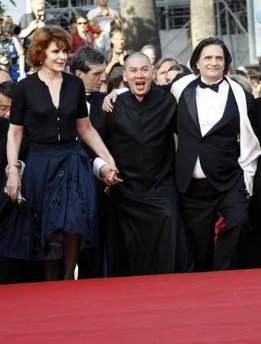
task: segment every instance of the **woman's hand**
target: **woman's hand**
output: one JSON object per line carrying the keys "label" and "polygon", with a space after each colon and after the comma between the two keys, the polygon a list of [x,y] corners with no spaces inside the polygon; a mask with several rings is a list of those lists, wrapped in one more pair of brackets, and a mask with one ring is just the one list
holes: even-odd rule
{"label": "woman's hand", "polygon": [[14,167],[10,167],[7,181],[6,186],[7,195],[11,198],[12,201],[16,201],[17,197],[17,191],[20,190],[21,190],[21,180],[19,176],[17,167],[13,166]]}
{"label": "woman's hand", "polygon": [[118,177],[119,170],[118,170],[116,166],[114,166],[106,164],[101,167],[99,171],[100,176],[104,183],[109,186],[115,185],[115,184],[123,182],[123,180],[119,178]]}

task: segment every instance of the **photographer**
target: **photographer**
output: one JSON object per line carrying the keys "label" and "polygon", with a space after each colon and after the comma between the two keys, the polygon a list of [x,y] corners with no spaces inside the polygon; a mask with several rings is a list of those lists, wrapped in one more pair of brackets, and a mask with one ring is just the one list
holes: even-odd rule
{"label": "photographer", "polygon": [[49,24],[50,25],[54,25],[57,23],[51,15],[47,16],[45,12],[45,1],[43,0],[30,0],[31,6],[32,13],[24,13],[20,19],[20,23],[21,31],[19,37],[25,40],[23,45],[26,51],[31,41],[32,37],[32,36],[35,30]]}
{"label": "photographer", "polygon": [[20,32],[19,26],[13,25],[13,21],[11,16],[7,15],[0,22],[0,64],[1,68],[8,70],[10,74],[13,81],[17,81],[19,77],[19,57],[24,55],[24,50],[20,40],[18,36]]}

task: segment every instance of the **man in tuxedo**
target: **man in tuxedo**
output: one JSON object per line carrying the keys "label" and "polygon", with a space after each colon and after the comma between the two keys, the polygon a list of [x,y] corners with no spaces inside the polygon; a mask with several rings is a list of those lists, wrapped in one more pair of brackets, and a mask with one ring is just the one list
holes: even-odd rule
{"label": "man in tuxedo", "polygon": [[[176,121],[177,125],[178,145],[176,156],[176,179],[178,190],[181,196],[181,208],[184,222],[193,251],[195,263],[194,271],[205,271],[237,268],[242,266],[244,236],[246,232],[248,221],[249,198],[252,194],[253,186],[253,178],[256,172],[257,160],[261,153],[258,140],[254,133],[249,120],[253,99],[251,95],[245,93],[241,86],[226,76],[232,59],[227,47],[220,39],[211,37],[201,41],[192,54],[190,62],[194,75],[179,75],[172,84],[171,90],[177,101]],[[218,239],[216,250],[214,246],[214,227],[219,214],[223,214],[225,221],[225,228]],[[111,111],[112,106],[110,99],[115,100],[115,95],[108,99],[106,110]]]}
{"label": "man in tuxedo", "polygon": [[[90,47],[85,46],[78,49],[74,54],[71,61],[71,72],[82,79],[85,87],[87,105],[91,122],[103,139],[104,135],[104,114],[102,110],[102,105],[105,94],[100,92],[99,91],[102,84],[106,79],[105,70],[106,67],[104,55],[97,50]],[[99,277],[103,275],[103,266],[104,220],[104,204],[105,200],[104,191],[104,185],[100,180],[96,179],[97,202],[98,212],[98,222],[97,245],[96,247],[91,247],[85,242],[83,244],[78,257],[78,278]]]}
{"label": "man in tuxedo", "polygon": [[[195,271],[204,271],[236,268],[240,266],[240,247],[248,220],[249,197],[252,193],[253,177],[256,170],[257,159],[260,154],[260,146],[250,124],[248,116],[251,109],[251,96],[246,94],[241,87],[226,76],[232,59],[227,47],[220,39],[211,37],[201,41],[195,49],[190,60],[191,67],[195,75],[190,75],[174,80],[171,90],[177,101],[177,121],[178,147],[176,157],[176,176],[177,186],[181,196],[181,205],[184,222],[193,250],[195,261]],[[214,251],[214,225],[219,213],[224,216],[226,226]]]}

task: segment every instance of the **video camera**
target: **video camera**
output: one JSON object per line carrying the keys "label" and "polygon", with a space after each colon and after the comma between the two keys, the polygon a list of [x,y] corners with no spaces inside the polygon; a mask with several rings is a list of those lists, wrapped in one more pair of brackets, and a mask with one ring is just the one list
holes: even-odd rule
{"label": "video camera", "polygon": [[39,22],[43,22],[45,19],[45,15],[46,17],[45,11],[42,9],[37,11],[36,20]]}

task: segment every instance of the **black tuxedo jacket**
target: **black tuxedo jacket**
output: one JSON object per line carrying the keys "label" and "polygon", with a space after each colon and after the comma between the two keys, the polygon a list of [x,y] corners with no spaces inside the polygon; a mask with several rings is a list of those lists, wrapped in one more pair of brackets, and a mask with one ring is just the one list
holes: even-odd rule
{"label": "black tuxedo jacket", "polygon": [[[97,131],[103,140],[104,140],[105,130],[105,117],[107,115],[103,112],[102,108],[103,100],[106,95],[106,93],[98,92],[93,92],[89,95],[86,95],[86,101],[90,104],[90,108],[89,117],[91,122],[93,126]],[[90,158],[92,162],[97,156],[83,141],[82,144],[86,149]]]}
{"label": "black tuxedo jacket", "polygon": [[243,171],[238,163],[238,159],[240,154],[240,148],[238,140],[239,136],[239,113],[235,98],[230,86],[224,113],[221,120],[212,127],[209,132],[202,137],[199,124],[196,101],[196,88],[198,83],[198,79],[194,79],[183,91],[178,102],[177,119],[178,147],[176,158],[176,178],[179,191],[183,193],[186,192],[192,177],[197,157],[199,157],[203,171],[211,184],[219,191],[226,191],[230,189],[242,174]]}
{"label": "black tuxedo jacket", "polygon": [[258,137],[260,143],[261,141],[261,97],[254,99],[254,109],[253,114],[251,118],[251,122],[254,129],[257,137]]}
{"label": "black tuxedo jacket", "polygon": [[103,139],[104,137],[105,129],[104,124],[105,126],[105,114],[102,109],[103,100],[106,95],[105,93],[97,92],[92,92],[90,98],[88,101],[90,105],[90,115],[89,113],[91,123],[98,132]]}

